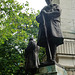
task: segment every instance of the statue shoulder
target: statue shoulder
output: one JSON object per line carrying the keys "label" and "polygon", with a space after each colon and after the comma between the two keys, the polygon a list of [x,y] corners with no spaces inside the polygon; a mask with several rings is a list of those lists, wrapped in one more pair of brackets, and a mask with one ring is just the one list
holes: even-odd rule
{"label": "statue shoulder", "polygon": [[53,4],[53,6],[59,6],[59,4]]}
{"label": "statue shoulder", "polygon": [[45,6],[42,10],[46,10],[49,6]]}
{"label": "statue shoulder", "polygon": [[35,43],[35,41],[30,41],[29,43],[32,45],[36,44]]}
{"label": "statue shoulder", "polygon": [[55,9],[61,12],[61,9],[59,4],[53,4],[53,9]]}
{"label": "statue shoulder", "polygon": [[53,4],[53,7],[59,8],[61,6],[58,4]]}

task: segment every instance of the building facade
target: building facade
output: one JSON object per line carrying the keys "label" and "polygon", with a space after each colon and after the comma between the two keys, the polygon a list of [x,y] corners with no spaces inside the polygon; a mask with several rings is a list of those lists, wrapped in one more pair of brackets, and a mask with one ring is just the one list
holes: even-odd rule
{"label": "building facade", "polygon": [[68,73],[68,75],[75,75],[75,0],[53,0],[53,3],[55,3],[59,4],[62,12],[61,13],[61,18],[60,16],[61,22],[61,28],[64,38],[64,44],[59,46],[57,49],[57,55],[56,59],[58,63],[66,69]]}

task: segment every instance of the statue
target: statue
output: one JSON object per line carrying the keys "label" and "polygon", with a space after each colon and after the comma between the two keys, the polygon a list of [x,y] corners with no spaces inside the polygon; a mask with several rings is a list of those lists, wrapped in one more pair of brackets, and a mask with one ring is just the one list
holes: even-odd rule
{"label": "statue", "polygon": [[25,50],[25,65],[26,71],[26,75],[29,73],[31,73],[31,75],[35,75],[34,74],[36,71],[39,65],[40,65],[38,55],[39,48],[33,39],[34,38],[30,38],[29,41],[29,43],[26,49]]}
{"label": "statue", "polygon": [[63,44],[63,38],[60,27],[60,18],[59,18],[61,14],[61,11],[58,5],[56,4],[52,4],[52,0],[45,0],[47,4],[47,6],[46,6],[42,9],[40,13],[36,18],[36,20],[39,24],[39,26],[38,39],[37,44],[38,46],[43,47],[46,49],[47,61],[44,63],[45,65],[48,64],[46,65],[55,64],[55,60],[56,48],[57,46]]}

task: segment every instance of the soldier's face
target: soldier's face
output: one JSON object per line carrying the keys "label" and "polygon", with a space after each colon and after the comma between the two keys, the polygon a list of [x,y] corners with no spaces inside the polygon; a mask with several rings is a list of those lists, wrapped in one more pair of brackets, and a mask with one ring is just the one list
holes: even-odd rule
{"label": "soldier's face", "polygon": [[52,0],[45,0],[48,5],[51,4]]}

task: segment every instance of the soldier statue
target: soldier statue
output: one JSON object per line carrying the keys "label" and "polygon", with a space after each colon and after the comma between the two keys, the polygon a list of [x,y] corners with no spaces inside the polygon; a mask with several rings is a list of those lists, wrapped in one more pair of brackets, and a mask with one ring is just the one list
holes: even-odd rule
{"label": "soldier statue", "polygon": [[47,65],[46,64],[50,65],[48,64],[55,64],[55,59],[56,51],[56,47],[62,44],[63,44],[63,38],[60,27],[60,19],[61,11],[59,7],[60,6],[56,4],[52,4],[52,0],[45,0],[47,4],[47,6],[46,6],[42,9],[40,13],[36,18],[36,20],[39,24],[39,26],[38,39],[37,44],[38,46],[43,47],[46,49],[47,61],[43,64]]}
{"label": "soldier statue", "polygon": [[25,50],[25,65],[26,75],[30,73],[32,75],[34,75],[35,74],[38,67],[40,65],[38,56],[39,46],[38,48],[37,43],[36,44],[32,37],[29,39],[29,43],[26,49]]}

